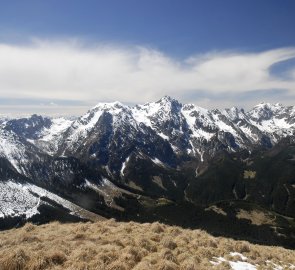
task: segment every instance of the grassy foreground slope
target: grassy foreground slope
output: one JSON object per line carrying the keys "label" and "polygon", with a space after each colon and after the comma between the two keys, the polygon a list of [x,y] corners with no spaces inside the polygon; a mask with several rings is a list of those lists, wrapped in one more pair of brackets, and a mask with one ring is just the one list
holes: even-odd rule
{"label": "grassy foreground slope", "polygon": [[129,269],[140,270],[154,269],[165,270],[241,269],[295,269],[295,251],[277,247],[254,245],[244,241],[240,241],[219,237],[214,237],[201,230],[191,230],[178,227],[165,225],[158,223],[147,223],[141,224],[133,222],[125,223],[112,220],[90,223],[61,224],[57,222],[39,226],[28,224],[21,228],[0,232],[0,270],[43,269],[59,269],[86,270],[90,269],[105,270],[125,270]]}

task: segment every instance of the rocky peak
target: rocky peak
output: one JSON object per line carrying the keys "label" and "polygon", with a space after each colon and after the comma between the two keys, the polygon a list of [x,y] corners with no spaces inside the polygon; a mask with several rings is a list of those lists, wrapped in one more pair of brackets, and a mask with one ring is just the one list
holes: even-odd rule
{"label": "rocky peak", "polygon": [[279,103],[274,104],[262,102],[257,105],[251,110],[247,113],[250,118],[254,120],[259,122],[271,119],[272,117],[284,112],[285,108]]}

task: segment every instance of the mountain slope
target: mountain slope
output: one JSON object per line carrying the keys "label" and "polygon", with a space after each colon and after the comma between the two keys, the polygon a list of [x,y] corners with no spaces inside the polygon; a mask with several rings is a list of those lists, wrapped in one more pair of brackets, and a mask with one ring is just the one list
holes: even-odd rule
{"label": "mountain slope", "polygon": [[216,238],[200,230],[193,230],[156,223],[149,223],[141,224],[133,222],[125,223],[110,220],[102,222],[91,223],[61,224],[56,222],[41,226],[36,226],[28,224],[22,228],[11,231],[0,232],[0,266],[1,270],[19,269],[23,270],[32,269],[84,269],[97,270],[114,269],[127,270],[131,269],[138,270],[161,269],[184,270],[231,269],[235,270],[248,269],[252,270],[265,269],[273,270],[282,269],[295,269],[295,251],[276,247],[269,247],[261,245],[254,245],[247,242],[220,237]]}

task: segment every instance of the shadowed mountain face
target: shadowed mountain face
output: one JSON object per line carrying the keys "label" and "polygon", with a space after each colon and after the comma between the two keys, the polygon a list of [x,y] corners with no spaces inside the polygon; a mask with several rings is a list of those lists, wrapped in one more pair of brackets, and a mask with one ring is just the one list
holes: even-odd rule
{"label": "shadowed mountain face", "polygon": [[[295,145],[293,141],[295,129],[295,108],[263,103],[256,106],[248,112],[234,108],[222,110],[209,110],[190,104],[182,104],[167,96],[156,102],[130,107],[117,102],[111,103],[100,103],[82,116],[74,120],[62,118],[50,118],[34,115],[27,118],[0,121],[0,198],[3,203],[0,207],[0,218],[11,226],[30,220],[37,222],[46,222],[52,219],[68,220],[91,219],[98,217],[73,210],[78,207],[103,217],[114,217],[124,220],[152,221],[159,220],[168,223],[192,227],[201,227],[214,233],[235,236],[273,244],[278,243],[290,246],[295,242],[294,220],[295,216]],[[19,194],[18,203],[12,203],[15,198],[12,193]]]}

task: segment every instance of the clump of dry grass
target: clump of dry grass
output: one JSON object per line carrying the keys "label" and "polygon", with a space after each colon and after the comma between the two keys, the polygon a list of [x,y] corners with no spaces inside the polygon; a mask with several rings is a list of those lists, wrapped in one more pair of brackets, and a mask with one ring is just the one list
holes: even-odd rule
{"label": "clump of dry grass", "polygon": [[19,250],[13,251],[10,253],[7,252],[2,255],[4,255],[3,257],[5,258],[1,259],[1,260],[0,264],[2,269],[13,270],[23,269],[26,267],[28,260],[29,262],[29,258],[26,254],[22,249],[17,249]]}
{"label": "clump of dry grass", "polygon": [[126,223],[110,220],[92,223],[61,224],[57,222],[39,226],[28,224],[21,228],[0,232],[0,270],[35,270],[52,269],[57,270],[61,269],[78,270],[146,270],[150,269],[161,270],[186,270],[231,269],[230,263],[225,261],[215,265],[211,263],[220,256],[230,261],[239,261],[240,259],[238,255],[231,256],[230,252],[239,252],[248,258],[247,262],[259,265],[259,269],[272,269],[267,261],[282,265],[295,264],[295,251],[288,250],[278,247],[270,247],[251,244],[245,241],[237,241],[220,237],[216,238],[200,230],[192,230],[156,223],[148,223],[140,224],[133,222]]}

